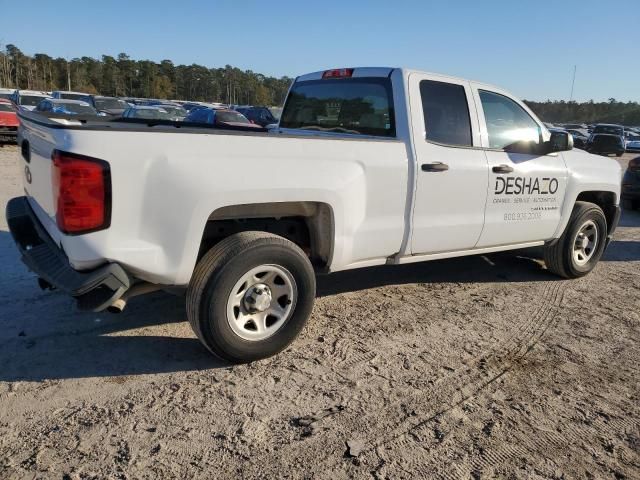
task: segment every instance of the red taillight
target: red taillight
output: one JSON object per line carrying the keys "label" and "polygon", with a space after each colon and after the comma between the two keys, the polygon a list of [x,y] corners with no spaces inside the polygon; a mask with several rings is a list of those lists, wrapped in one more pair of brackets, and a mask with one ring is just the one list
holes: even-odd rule
{"label": "red taillight", "polygon": [[52,171],[52,182],[57,225],[62,232],[68,234],[75,234],[86,233],[106,228],[110,225],[111,203],[111,190],[110,171],[108,163],[104,161],[80,155],[63,152],[55,150],[52,155],[53,166]]}
{"label": "red taillight", "polygon": [[342,69],[334,69],[325,71],[322,76],[323,79],[332,78],[348,78],[352,76],[354,68],[344,68]]}

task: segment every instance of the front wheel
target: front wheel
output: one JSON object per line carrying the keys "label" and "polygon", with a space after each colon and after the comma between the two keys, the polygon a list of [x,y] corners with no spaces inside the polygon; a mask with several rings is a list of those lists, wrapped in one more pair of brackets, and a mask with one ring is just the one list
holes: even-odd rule
{"label": "front wheel", "polygon": [[245,363],[274,355],[288,346],[303,328],[311,313],[315,297],[315,275],[309,259],[299,247],[285,238],[263,232],[243,232],[228,237],[209,250],[197,264],[187,292],[187,315],[194,331],[202,343],[216,356],[234,363]]}
{"label": "front wheel", "polygon": [[569,222],[562,236],[554,243],[545,247],[544,256],[546,267],[554,273],[565,278],[577,278],[585,275],[593,269],[602,255],[606,244],[607,228],[606,218],[601,208],[593,203],[583,202],[576,202]]}

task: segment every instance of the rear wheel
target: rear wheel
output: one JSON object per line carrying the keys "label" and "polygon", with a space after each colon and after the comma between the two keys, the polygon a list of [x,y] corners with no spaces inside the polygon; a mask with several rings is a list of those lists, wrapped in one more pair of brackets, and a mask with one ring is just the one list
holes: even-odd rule
{"label": "rear wheel", "polygon": [[249,362],[276,354],[288,346],[303,328],[311,313],[315,296],[315,275],[309,259],[297,245],[279,236],[262,232],[242,232],[226,238],[207,252],[197,265],[187,292],[187,315],[194,331],[203,344],[214,354],[233,363]]}
{"label": "rear wheel", "polygon": [[606,219],[600,207],[592,203],[584,202],[576,202],[569,222],[562,236],[554,243],[545,248],[544,257],[547,268],[554,273],[565,278],[576,278],[586,275],[594,268],[603,253],[606,241],[607,229]]}

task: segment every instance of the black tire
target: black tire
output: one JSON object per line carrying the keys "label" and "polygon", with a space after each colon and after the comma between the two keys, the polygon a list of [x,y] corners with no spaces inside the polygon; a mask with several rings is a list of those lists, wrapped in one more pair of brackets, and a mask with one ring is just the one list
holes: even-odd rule
{"label": "black tire", "polygon": [[[301,331],[311,314],[315,297],[315,274],[309,259],[299,247],[285,238],[269,233],[252,231],[235,234],[225,239],[210,249],[197,264],[187,291],[186,304],[188,319],[199,340],[216,356],[233,363],[247,363],[277,354],[289,345]],[[265,264],[274,265],[287,270],[295,280],[297,292],[293,309],[280,328],[271,336],[262,340],[246,340],[233,331],[227,319],[227,301],[236,282],[247,272],[253,268]]]}
{"label": "black tire", "polygon": [[[564,278],[579,278],[589,273],[595,266],[602,255],[606,244],[607,230],[606,218],[601,208],[593,203],[578,201],[575,205],[569,222],[562,236],[555,242],[545,247],[544,252],[544,259],[548,270]],[[575,261],[573,253],[575,240],[580,228],[590,219],[597,227],[597,240],[593,253],[587,262],[581,266]]]}

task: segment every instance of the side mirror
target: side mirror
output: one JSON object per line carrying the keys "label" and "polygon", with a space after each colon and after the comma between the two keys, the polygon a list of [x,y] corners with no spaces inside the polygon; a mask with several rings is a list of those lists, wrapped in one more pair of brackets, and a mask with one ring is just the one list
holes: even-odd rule
{"label": "side mirror", "polygon": [[564,151],[568,151],[573,149],[574,144],[573,137],[570,133],[563,131],[551,131],[551,136],[549,141],[544,144],[546,153],[550,153]]}

